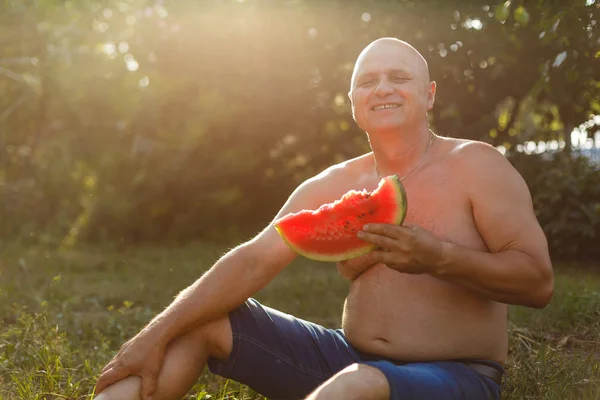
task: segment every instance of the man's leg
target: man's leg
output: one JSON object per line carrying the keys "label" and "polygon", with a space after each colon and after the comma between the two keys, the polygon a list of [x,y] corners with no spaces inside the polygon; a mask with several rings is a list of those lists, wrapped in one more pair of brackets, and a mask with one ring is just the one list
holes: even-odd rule
{"label": "man's leg", "polygon": [[[159,376],[157,392],[152,400],[179,399],[193,386],[206,363],[211,372],[247,385],[268,398],[279,399],[302,399],[338,372],[359,360],[358,355],[346,340],[341,331],[326,328],[261,305],[253,299],[249,299],[246,303],[229,314],[228,318],[191,332],[173,342],[168,348],[164,365]],[[102,400],[139,400],[140,380],[136,377],[130,377],[112,385],[95,399]]]}
{"label": "man's leg", "polygon": [[426,400],[430,399],[443,400],[496,400],[500,398],[500,389],[498,384],[486,377],[482,377],[460,362],[446,362],[412,363],[401,365],[397,365],[387,361],[369,361],[365,363],[355,363],[336,374],[324,383],[309,396],[306,400],[325,400],[342,398],[351,400],[355,399],[376,400],[388,399],[393,400]]}
{"label": "man's leg", "polygon": [[363,364],[352,364],[329,379],[312,393],[306,400],[331,400],[335,399],[358,400],[386,400],[390,398],[390,388],[386,377],[379,369]]}
{"label": "man's leg", "polygon": [[[182,398],[196,382],[203,370],[208,358],[226,359],[230,354],[232,346],[232,331],[228,316],[219,320],[195,329],[176,339],[167,347],[164,364],[158,378],[157,390],[153,396],[153,400],[173,400]],[[99,400],[140,400],[141,381],[139,377],[131,376],[108,387],[94,399]]]}
{"label": "man's leg", "polygon": [[208,364],[211,372],[229,379],[243,383],[269,399],[303,399],[335,374],[359,360],[358,354],[349,344],[341,330],[328,329],[324,327],[265,306],[250,298],[243,306],[229,316],[234,337],[229,359],[221,361],[209,359]]}

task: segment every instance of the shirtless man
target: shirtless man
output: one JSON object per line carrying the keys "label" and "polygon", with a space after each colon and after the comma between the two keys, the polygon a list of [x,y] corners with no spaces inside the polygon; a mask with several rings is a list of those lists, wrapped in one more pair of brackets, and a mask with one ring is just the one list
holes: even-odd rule
{"label": "shirtless man", "polygon": [[366,240],[378,244],[381,249],[337,265],[339,273],[352,282],[344,307],[342,329],[330,330],[261,305],[250,297],[266,285],[297,256],[283,242],[271,224],[251,240],[228,253],[123,347],[103,371],[97,384],[98,400],[120,399],[179,399],[187,393],[207,364],[214,373],[245,383],[271,399],[486,399],[499,397],[499,381],[507,354],[507,303],[539,308],[546,307],[553,293],[553,274],[545,237],[537,222],[526,183],[498,151],[485,143],[440,137],[428,129],[427,111],[433,108],[436,84],[430,80],[426,61],[411,45],[396,39],[382,37],[365,48],[356,62],[349,94],[355,121],[368,135],[373,152],[333,166],[298,186],[276,217],[304,209],[314,209],[352,189],[374,189],[382,176],[396,174],[401,177],[409,200],[407,220],[402,227],[377,224],[359,233]]}

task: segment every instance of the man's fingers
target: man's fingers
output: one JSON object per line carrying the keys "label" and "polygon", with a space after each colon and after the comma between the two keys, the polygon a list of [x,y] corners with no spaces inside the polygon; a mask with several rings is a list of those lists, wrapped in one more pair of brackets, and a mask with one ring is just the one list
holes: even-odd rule
{"label": "man's fingers", "polygon": [[115,359],[113,358],[112,360],[105,365],[101,371],[101,375],[103,374],[110,369],[112,369],[115,365]]}
{"label": "man's fingers", "polygon": [[394,254],[391,252],[383,250],[376,250],[372,252],[373,256],[373,257],[377,258],[378,262],[382,263],[387,265],[392,263],[394,260]]}
{"label": "man's fingers", "polygon": [[412,231],[413,227],[405,226],[400,226],[388,224],[371,223],[365,225],[362,230],[365,232],[377,234],[386,236],[397,239],[402,239],[407,234]]}
{"label": "man's fingers", "polygon": [[340,262],[343,267],[353,268],[359,268],[372,265],[378,262],[377,256],[372,252],[367,253],[367,254],[354,258]]}
{"label": "man's fingers", "polygon": [[341,261],[340,264],[342,267],[346,267],[353,268],[361,265],[365,262],[367,255],[357,257],[346,260]]}
{"label": "man's fingers", "polygon": [[128,376],[129,374],[125,369],[121,369],[114,366],[102,373],[96,384],[95,394],[97,394],[104,390],[107,387],[115,383]]}
{"label": "man's fingers", "polygon": [[393,249],[397,248],[397,239],[392,238],[378,234],[366,232],[359,232],[358,236],[364,240],[375,244],[382,248],[387,249]]}
{"label": "man's fingers", "polygon": [[147,373],[141,376],[141,394],[142,400],[152,400],[153,395],[156,390],[157,380],[157,376],[151,373]]}

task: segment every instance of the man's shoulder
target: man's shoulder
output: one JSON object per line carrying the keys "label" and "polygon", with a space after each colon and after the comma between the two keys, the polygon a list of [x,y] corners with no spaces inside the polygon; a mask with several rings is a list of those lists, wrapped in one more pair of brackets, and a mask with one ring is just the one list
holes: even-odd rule
{"label": "man's shoulder", "polygon": [[331,165],[318,174],[309,179],[310,181],[328,184],[344,179],[345,180],[364,173],[366,167],[370,162],[372,165],[372,153],[367,153],[360,156],[356,157]]}
{"label": "man's shoulder", "polygon": [[476,193],[489,191],[500,188],[516,188],[520,191],[525,189],[526,185],[522,176],[503,153],[493,146],[487,143],[475,140],[457,139],[453,139],[454,145],[452,149],[449,153],[452,165],[451,169],[464,182],[468,182],[467,187],[470,193]]}
{"label": "man's shoulder", "polygon": [[510,166],[509,162],[503,154],[498,149],[491,145],[481,141],[465,139],[453,139],[450,139],[450,148],[448,153],[452,162],[460,166],[468,168],[475,168],[479,169],[494,168],[500,165],[505,166]]}
{"label": "man's shoulder", "polygon": [[295,194],[299,195],[310,200],[311,204],[316,205],[335,200],[349,190],[355,187],[356,183],[365,172],[368,165],[372,164],[372,153],[368,153],[363,155],[334,164],[326,168],[319,173],[311,177],[302,183],[297,189]]}
{"label": "man's shoulder", "polygon": [[469,139],[465,139],[451,138],[452,146],[451,152],[459,156],[463,157],[469,155],[473,156],[482,155],[488,155],[492,154],[503,155],[498,149],[491,145],[485,142],[474,140]]}

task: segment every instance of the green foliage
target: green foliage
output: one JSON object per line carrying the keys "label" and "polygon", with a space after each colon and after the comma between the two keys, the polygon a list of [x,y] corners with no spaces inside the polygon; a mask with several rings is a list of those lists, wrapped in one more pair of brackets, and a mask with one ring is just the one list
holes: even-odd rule
{"label": "green foliage", "polygon": [[[90,399],[97,374],[123,343],[135,333],[156,313],[172,300],[174,295],[208,269],[225,248],[198,243],[192,246],[176,248],[155,247],[141,248],[129,247],[123,251],[95,247],[76,250],[55,251],[39,247],[6,247],[0,262],[0,399]],[[556,276],[556,291],[551,304],[544,310],[510,306],[510,351],[502,397],[510,400],[537,399],[593,400],[600,394],[600,299],[599,295],[600,277],[597,272],[582,273],[559,264]],[[298,259],[256,296],[263,303],[328,327],[339,327],[341,309],[348,287],[333,265]],[[248,387],[212,375],[206,370],[185,399],[264,400]]]}
{"label": "green foliage", "polygon": [[555,293],[549,306],[541,311],[523,307],[511,307],[509,317],[511,323],[509,347],[511,355],[507,364],[508,373],[503,398],[512,399],[596,399],[600,394],[600,347],[600,293],[598,289],[597,272],[583,272],[581,266],[577,272],[572,266],[565,268],[559,264],[555,286]]}
{"label": "green foliage", "polygon": [[567,399],[596,400],[600,394],[600,368],[597,355],[586,353],[586,346],[581,346],[570,354],[570,350],[564,349],[547,340],[537,340],[531,337],[531,331],[517,329],[512,332],[510,339],[510,345],[513,350],[513,355],[506,366],[507,370],[506,381],[502,394],[502,398],[511,400],[532,399],[558,400]]}
{"label": "green foliage", "polygon": [[95,383],[91,380],[95,373],[90,366],[91,352],[81,354],[81,349],[76,349],[71,346],[64,332],[60,332],[57,326],[49,324],[44,316],[37,314],[31,314],[23,310],[15,310],[16,321],[0,330],[0,346],[3,350],[0,354],[0,386],[0,396],[4,395],[8,399],[14,398],[29,399],[62,398],[80,398]]}
{"label": "green foliage", "polygon": [[579,0],[571,3],[552,0],[483,2],[475,0],[454,4],[444,1],[385,1],[307,0],[292,2],[223,1],[171,2],[144,0],[26,1],[2,0],[0,4],[0,238],[5,241],[17,238],[69,247],[81,241],[145,242],[227,237],[254,233],[270,219],[297,184],[332,164],[367,151],[365,136],[352,120],[346,95],[353,62],[364,45],[381,36],[397,36],[414,44],[428,59],[432,79],[438,82],[436,105],[431,114],[431,126],[443,135],[478,139],[509,147],[530,139],[566,139],[573,128],[600,112],[597,59],[598,4]]}
{"label": "green foliage", "polygon": [[564,153],[537,155],[529,155],[517,153],[510,158],[516,168],[522,175],[530,188],[537,217],[548,239],[553,257],[565,259],[598,259],[600,255],[600,248],[597,244],[600,240],[600,169],[589,162],[586,158]]}
{"label": "green foliage", "polygon": [[[513,307],[510,311],[511,322],[517,327],[533,326],[540,332],[552,333],[562,338],[566,336],[577,337],[594,337],[595,332],[600,332],[600,293],[596,279],[598,272],[590,271],[575,271],[575,267],[564,268],[561,264],[558,264],[557,279],[555,283],[555,293],[550,304],[542,311],[523,307]],[[546,339],[551,338],[546,335]]]}

